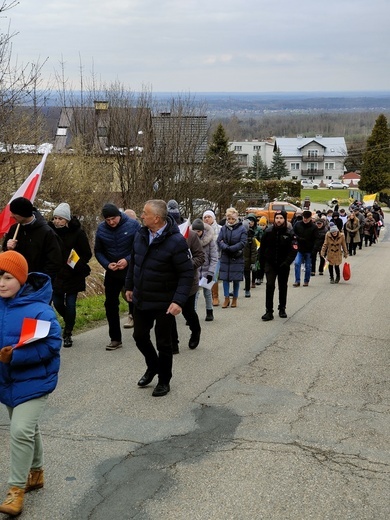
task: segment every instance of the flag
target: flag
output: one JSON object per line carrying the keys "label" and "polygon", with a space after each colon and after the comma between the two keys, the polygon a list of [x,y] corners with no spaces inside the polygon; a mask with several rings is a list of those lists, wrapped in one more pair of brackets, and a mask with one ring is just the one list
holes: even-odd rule
{"label": "flag", "polygon": [[47,321],[30,318],[24,318],[23,320],[21,334],[18,342],[14,348],[20,347],[21,346],[43,338],[47,336],[50,330],[51,322]]}
{"label": "flag", "polygon": [[72,249],[68,258],[67,263],[68,265],[74,269],[75,265],[76,265],[80,258],[76,251],[73,249]]}
{"label": "flag", "polygon": [[364,196],[363,199],[363,203],[364,203],[366,207],[370,207],[374,205],[377,195],[377,193],[373,193],[375,194],[369,194]]}
{"label": "flag", "polygon": [[45,152],[41,161],[31,174],[28,177],[14,194],[6,206],[0,214],[0,238],[4,235],[15,222],[10,213],[10,204],[15,198],[24,197],[28,199],[33,203],[40,184],[43,170],[47,156],[50,150],[49,146]]}
{"label": "flag", "polygon": [[187,239],[189,235],[190,223],[190,219],[188,218],[185,222],[179,225],[179,229],[184,238]]}

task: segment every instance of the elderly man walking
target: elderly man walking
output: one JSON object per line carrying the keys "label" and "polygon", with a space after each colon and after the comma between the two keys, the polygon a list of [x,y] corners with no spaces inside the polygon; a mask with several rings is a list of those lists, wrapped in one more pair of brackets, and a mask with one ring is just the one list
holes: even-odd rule
{"label": "elderly man walking", "polygon": [[[157,397],[166,395],[170,390],[170,382],[172,375],[173,354],[172,349],[172,329],[174,317],[180,313],[188,298],[194,277],[194,271],[187,244],[172,216],[168,214],[167,205],[164,200],[149,200],[145,204],[141,217],[144,225],[134,239],[133,252],[128,269],[125,286],[127,299],[134,303],[134,339],[138,348],[145,358],[147,370],[138,382],[139,387],[144,387],[150,384],[157,374],[158,382],[151,395]],[[155,326],[156,350],[152,343],[150,335],[152,327]]]}

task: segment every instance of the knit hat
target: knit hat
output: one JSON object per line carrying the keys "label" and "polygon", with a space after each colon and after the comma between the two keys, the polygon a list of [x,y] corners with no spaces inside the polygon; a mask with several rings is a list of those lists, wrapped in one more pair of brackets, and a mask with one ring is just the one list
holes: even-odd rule
{"label": "knit hat", "polygon": [[173,199],[168,201],[167,206],[168,214],[170,214],[179,225],[181,222],[179,207],[178,202]]}
{"label": "knit hat", "polygon": [[251,214],[248,214],[246,218],[251,221],[255,223],[256,225],[257,221],[257,218],[255,214],[253,213],[249,213]]}
{"label": "knit hat", "polygon": [[259,225],[267,225],[268,223],[267,218],[264,216],[262,216],[259,221]]}
{"label": "knit hat", "polygon": [[70,207],[68,203],[60,203],[55,209],[53,213],[53,217],[58,217],[66,219],[67,221],[71,221],[71,216]]}
{"label": "knit hat", "polygon": [[274,218],[278,215],[282,215],[286,223],[287,221],[287,215],[286,211],[282,210],[279,210],[275,212]]}
{"label": "knit hat", "polygon": [[108,203],[104,205],[102,210],[102,214],[104,218],[116,217],[121,215],[120,211],[119,210],[115,205],[111,203]]}
{"label": "knit hat", "polygon": [[339,231],[338,227],[334,224],[331,224],[329,231],[330,233],[334,233]]}
{"label": "knit hat", "polygon": [[24,197],[18,197],[11,201],[10,205],[10,209],[11,213],[18,215],[22,217],[31,217],[33,214],[33,206],[30,200]]}
{"label": "knit hat", "polygon": [[12,250],[0,253],[0,271],[3,271],[9,273],[17,279],[22,286],[26,282],[28,274],[28,265],[26,259],[19,253]]}
{"label": "knit hat", "polygon": [[198,218],[194,220],[191,227],[192,227],[193,230],[197,230],[204,231],[204,224],[202,220]]}
{"label": "knit hat", "polygon": [[211,210],[205,210],[203,214],[203,219],[206,216],[211,216],[215,222],[216,217],[215,213]]}
{"label": "knit hat", "polygon": [[312,218],[312,212],[309,210],[304,210],[302,214],[303,218],[309,219],[307,218]]}

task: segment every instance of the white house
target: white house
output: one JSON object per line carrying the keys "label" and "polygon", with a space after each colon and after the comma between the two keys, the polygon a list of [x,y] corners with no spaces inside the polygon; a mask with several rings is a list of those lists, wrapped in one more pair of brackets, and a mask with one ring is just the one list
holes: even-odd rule
{"label": "white house", "polygon": [[320,134],[315,137],[304,137],[299,135],[295,138],[275,138],[275,150],[278,146],[284,158],[292,180],[311,179],[317,182],[324,181],[326,185],[331,180],[336,180],[341,178],[345,174],[344,162],[347,156],[347,146],[343,137],[322,137]]}
{"label": "white house", "polygon": [[272,138],[265,141],[254,140],[250,141],[249,140],[243,141],[235,141],[229,142],[229,149],[237,155],[241,168],[246,170],[252,167],[254,159],[257,155],[260,157],[265,165],[270,166],[273,157],[274,145],[274,139]]}

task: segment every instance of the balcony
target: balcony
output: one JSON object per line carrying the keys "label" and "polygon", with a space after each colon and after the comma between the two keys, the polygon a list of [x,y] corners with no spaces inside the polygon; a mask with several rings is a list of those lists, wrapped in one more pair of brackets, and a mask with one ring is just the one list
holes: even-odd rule
{"label": "balcony", "polygon": [[302,162],[323,162],[324,160],[324,155],[319,155],[317,156],[302,156],[301,158]]}
{"label": "balcony", "polygon": [[310,176],[319,177],[324,175],[324,170],[322,169],[309,169],[307,170],[301,170],[301,175],[304,177]]}

